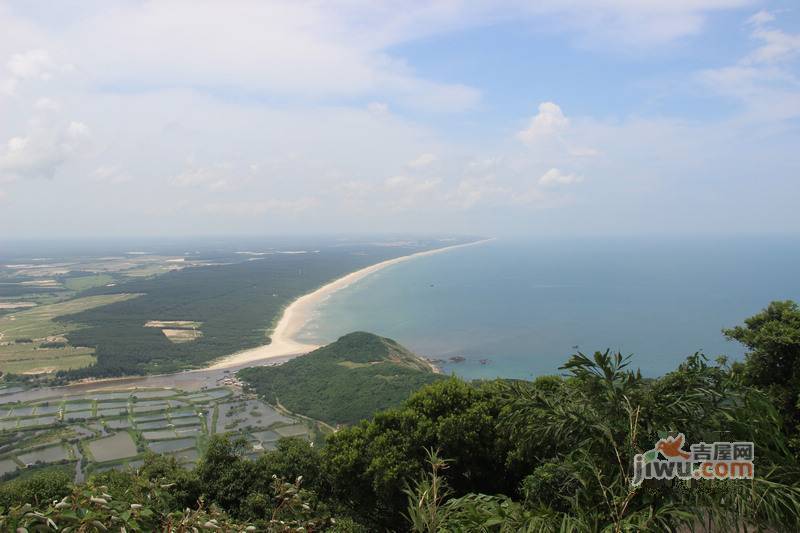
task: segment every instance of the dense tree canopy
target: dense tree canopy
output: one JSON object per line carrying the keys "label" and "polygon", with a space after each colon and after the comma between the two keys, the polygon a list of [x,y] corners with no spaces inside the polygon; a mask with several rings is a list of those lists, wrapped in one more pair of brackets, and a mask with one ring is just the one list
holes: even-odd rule
{"label": "dense tree canopy", "polygon": [[800,422],[800,309],[796,303],[791,301],[775,301],[761,312],[745,320],[745,324],[724,331],[725,335],[744,344],[749,350],[744,365],[745,380],[750,384],[768,391],[779,407],[794,441],[793,446],[795,450],[800,451],[800,441],[798,437]]}

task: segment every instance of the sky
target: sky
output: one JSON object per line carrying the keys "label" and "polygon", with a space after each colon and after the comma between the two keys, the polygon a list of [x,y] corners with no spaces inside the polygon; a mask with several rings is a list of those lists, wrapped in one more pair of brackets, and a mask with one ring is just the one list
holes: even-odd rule
{"label": "sky", "polygon": [[794,0],[616,0],[246,1],[0,0],[0,239],[135,236],[228,235],[395,232],[533,236],[798,234],[800,217],[800,5]]}

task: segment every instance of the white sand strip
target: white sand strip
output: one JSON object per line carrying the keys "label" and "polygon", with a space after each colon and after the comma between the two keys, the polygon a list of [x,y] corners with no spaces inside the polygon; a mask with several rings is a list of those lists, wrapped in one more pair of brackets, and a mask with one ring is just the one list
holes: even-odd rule
{"label": "white sand strip", "polygon": [[298,342],[295,338],[312,316],[317,305],[334,293],[358,281],[371,274],[389,266],[416,258],[444,252],[459,248],[481,244],[493,239],[483,240],[424,251],[384,261],[353,272],[335,280],[306,295],[300,297],[287,306],[272,333],[270,344],[242,351],[223,358],[208,367],[210,369],[222,369],[279,357],[304,354],[320,346]]}

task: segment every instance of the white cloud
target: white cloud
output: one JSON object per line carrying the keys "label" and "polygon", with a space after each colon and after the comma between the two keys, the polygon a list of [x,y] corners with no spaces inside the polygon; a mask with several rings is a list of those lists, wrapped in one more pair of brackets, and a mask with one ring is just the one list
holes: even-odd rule
{"label": "white cloud", "polygon": [[538,183],[542,186],[547,187],[557,185],[570,185],[582,182],[583,178],[582,176],[570,173],[571,174],[565,174],[557,168],[552,168],[547,171],[539,178]]}
{"label": "white cloud", "polygon": [[22,80],[33,79],[48,80],[52,78],[52,74],[55,66],[48,52],[44,50],[31,50],[26,52],[12,55],[7,64],[8,70],[15,79]]}
{"label": "white cloud", "polygon": [[421,168],[426,167],[434,163],[437,159],[436,155],[431,153],[423,153],[417,157],[407,163],[407,166],[414,168]]}
{"label": "white cloud", "polygon": [[392,190],[399,190],[404,193],[418,194],[427,192],[434,188],[442,181],[438,179],[418,179],[406,176],[399,175],[385,179],[385,187]]}
{"label": "white cloud", "polygon": [[26,136],[17,136],[9,139],[4,150],[0,151],[0,174],[8,178],[52,178],[56,172],[68,159],[77,155],[87,144],[90,138],[88,126],[80,122],[73,121],[62,129],[49,125],[42,125],[37,127]]}
{"label": "white cloud", "polygon": [[538,108],[538,114],[533,117],[528,127],[518,133],[518,138],[526,143],[534,143],[543,140],[551,139],[557,136],[569,126],[569,120],[563,113],[560,107],[556,104],[552,102],[542,102]]}
{"label": "white cloud", "polygon": [[[498,133],[513,128],[494,108],[495,100],[482,106],[480,90],[451,79],[420,72],[404,60],[404,43],[427,37],[512,20],[540,34],[549,32],[600,54],[621,45],[624,55],[647,53],[648,47],[680,43],[651,56],[656,63],[670,53],[684,54],[710,13],[747,4],[747,0],[575,0],[440,2],[418,0],[396,3],[282,1],[217,3],[176,0],[171,2],[81,3],[61,11],[69,20],[14,16],[0,1],[0,85],[17,96],[0,100],[0,180],[16,179],[4,188],[15,199],[0,211],[0,226],[20,220],[20,213],[46,213],[49,206],[91,199],[63,230],[96,231],[96,219],[118,221],[110,230],[150,232],[282,231],[284,215],[301,214],[288,229],[295,231],[361,230],[367,214],[377,232],[386,228],[491,232],[496,219],[501,230],[524,225],[539,208],[580,204],[584,214],[566,211],[546,215],[554,228],[567,228],[611,206],[626,210],[662,209],[696,205],[715,175],[727,178],[760,157],[771,184],[796,167],[793,151],[772,146],[787,137],[760,136],[738,123],[718,123],[704,116],[688,120],[626,118],[627,105],[603,107],[602,117],[566,115],[556,102],[544,102],[516,138]],[[726,95],[745,101],[755,116],[774,118],[800,109],[800,99],[790,100],[796,86],[792,32],[775,33],[773,16],[760,15],[752,20],[753,54],[708,76],[707,82]],[[464,111],[477,107],[478,113],[442,118],[417,110]],[[66,111],[91,125],[91,139],[82,123],[68,124]],[[46,183],[16,178],[55,175],[61,179]],[[692,218],[663,215],[660,221],[680,224]],[[78,64],[73,76],[62,76],[67,61]],[[136,181],[120,195],[111,186]],[[52,231],[42,223],[30,232]],[[397,210],[414,211],[408,216],[395,216]]]}
{"label": "white cloud", "polygon": [[374,114],[379,115],[387,114],[389,111],[389,107],[386,103],[376,102],[370,102],[367,107],[368,111]]}
{"label": "white cloud", "polygon": [[593,157],[601,155],[602,152],[594,148],[584,147],[574,147],[569,150],[569,154],[576,157]]}
{"label": "white cloud", "polygon": [[169,183],[181,187],[202,187],[209,191],[217,191],[229,188],[231,185],[232,178],[230,173],[231,169],[225,165],[211,167],[195,167],[189,168],[171,178]]}
{"label": "white cloud", "polygon": [[438,189],[442,182],[441,178],[420,178],[403,175],[397,175],[387,178],[384,182],[383,191],[379,191],[378,203],[382,204],[392,211],[398,211],[413,208],[419,209],[428,205],[438,194]]}
{"label": "white cloud", "polygon": [[[8,76],[0,82],[0,93],[15,96],[19,94],[20,87],[27,82],[47,82],[54,78],[56,74],[70,71],[75,68],[70,64],[57,64],[47,50],[35,49],[22,52],[12,53],[5,66]],[[1,12],[0,14],[0,25],[4,24]],[[15,24],[16,21],[8,23]]]}
{"label": "white cloud", "polygon": [[760,26],[764,25],[775,20],[774,14],[766,10],[761,10],[753,15],[748,19],[748,23],[753,25]]}
{"label": "white cloud", "polygon": [[93,173],[93,177],[96,182],[107,183],[113,185],[119,185],[133,181],[131,176],[117,166],[103,166],[96,169]]}
{"label": "white cloud", "polygon": [[760,46],[743,59],[743,63],[748,64],[765,64],[783,62],[791,59],[800,53],[800,34],[789,34],[777,29],[771,29],[760,27],[753,32],[753,37],[763,42]]}
{"label": "white cloud", "polygon": [[459,181],[455,189],[447,195],[446,201],[460,209],[470,209],[482,204],[507,204],[513,196],[513,191],[507,186],[498,183],[496,177],[492,175],[485,176],[465,178]]}
{"label": "white cloud", "polygon": [[698,76],[701,82],[721,94],[740,100],[747,108],[748,118],[759,121],[768,121],[790,119],[800,115],[800,81],[791,65],[791,61],[800,55],[800,33],[787,33],[771,25],[778,20],[773,14],[761,11],[749,19],[753,27],[750,37],[760,44],[734,64],[717,68],[701,71]]}
{"label": "white cloud", "polygon": [[42,97],[37,100],[34,104],[34,109],[43,112],[58,111],[61,109],[60,104],[56,101],[50,98]]}
{"label": "white cloud", "polygon": [[73,121],[69,123],[66,132],[68,138],[77,141],[88,138],[89,136],[89,129],[87,125],[81,122]]}
{"label": "white cloud", "polygon": [[566,28],[578,33],[582,42],[595,48],[598,43],[625,48],[626,52],[668,44],[681,38],[699,33],[703,28],[707,16],[713,12],[738,8],[752,4],[755,0],[673,0],[669,1],[653,0],[541,0],[536,2],[527,2],[522,4],[528,13],[552,15],[555,19],[551,24],[561,29]]}
{"label": "white cloud", "polygon": [[272,213],[291,214],[297,214],[319,206],[319,200],[313,197],[303,197],[295,199],[278,199],[243,201],[215,202],[206,204],[202,207],[202,211],[209,214],[242,217],[255,217],[267,215]]}

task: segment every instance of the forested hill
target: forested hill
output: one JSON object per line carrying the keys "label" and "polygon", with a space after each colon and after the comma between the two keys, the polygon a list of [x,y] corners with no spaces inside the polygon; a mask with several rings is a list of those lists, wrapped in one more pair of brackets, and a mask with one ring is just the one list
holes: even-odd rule
{"label": "forested hill", "polygon": [[413,391],[440,378],[433,370],[432,366],[393,340],[364,332],[354,332],[340,338],[333,343],[279,366],[247,368],[237,374],[253,389],[271,403],[279,403],[291,411],[333,424],[350,424],[365,418],[369,418],[377,411],[398,405]]}

